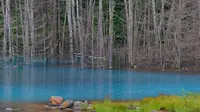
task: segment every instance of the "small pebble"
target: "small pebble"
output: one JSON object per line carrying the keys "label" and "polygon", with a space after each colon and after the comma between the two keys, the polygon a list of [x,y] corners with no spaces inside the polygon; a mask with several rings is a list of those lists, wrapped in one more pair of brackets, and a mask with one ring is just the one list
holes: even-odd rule
{"label": "small pebble", "polygon": [[8,111],[12,111],[12,108],[7,108],[4,110]]}
{"label": "small pebble", "polygon": [[92,104],[89,104],[88,107],[89,111],[92,107]]}
{"label": "small pebble", "polygon": [[18,109],[6,108],[5,111],[20,111],[20,109]]}

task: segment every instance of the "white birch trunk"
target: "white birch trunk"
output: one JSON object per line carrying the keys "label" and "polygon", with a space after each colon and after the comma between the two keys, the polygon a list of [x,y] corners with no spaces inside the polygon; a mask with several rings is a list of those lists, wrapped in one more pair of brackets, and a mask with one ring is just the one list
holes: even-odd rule
{"label": "white birch trunk", "polygon": [[[74,40],[78,40],[77,33],[77,27],[76,29],[77,26],[75,14],[75,0],[72,0],[72,21],[73,25],[72,23],[73,27],[73,38]],[[78,41],[74,41],[74,46],[72,47],[76,48],[78,45]]]}
{"label": "white birch trunk", "polygon": [[84,59],[83,54],[83,40],[81,36],[82,32],[81,34],[81,22],[79,12],[79,2],[80,1],[76,0],[76,7],[77,15],[77,19],[78,23],[77,21],[78,25],[78,33],[80,46],[78,47],[80,47],[81,57],[81,68],[82,70],[84,66],[83,59]]}
{"label": "white birch trunk", "polygon": [[34,56],[33,51],[34,53],[34,47],[35,35],[35,31],[34,18],[34,8],[33,10],[34,7],[33,6],[34,0],[29,0],[30,4],[29,2],[29,11],[30,9],[29,16],[30,23],[31,33],[31,57],[30,61],[31,61],[33,56]]}
{"label": "white birch trunk", "polygon": [[[99,57],[101,57],[103,59],[104,56],[103,55],[104,44],[103,39],[103,30],[102,23],[103,19],[102,18],[103,14],[102,10],[103,12],[102,7],[103,7],[102,4],[102,0],[99,0],[99,13],[98,20],[99,18],[98,23],[98,32],[99,46]],[[104,67],[103,66],[104,61],[102,60],[100,60],[100,67]]]}
{"label": "white birch trunk", "polygon": [[[92,20],[92,25],[91,23],[92,31],[91,33],[92,37],[91,35],[92,41],[92,67],[93,69],[95,65],[94,64],[94,9],[95,1],[94,4],[92,6],[92,12],[91,16]],[[93,0],[91,0],[91,1],[92,1]]]}
{"label": "white birch trunk", "polygon": [[108,55],[109,59],[109,69],[112,69],[112,56],[113,54],[112,53],[113,49],[112,51],[113,43],[113,15],[114,9],[115,5],[114,7],[115,3],[114,5],[114,0],[109,0],[109,18],[110,16],[109,21],[109,44],[108,49],[109,47],[109,57]]}
{"label": "white birch trunk", "polygon": [[70,41],[69,39],[70,43],[69,42],[70,46],[70,60],[72,64],[74,63],[73,58],[73,36],[72,27],[73,29],[72,24],[72,15],[71,11],[72,7],[71,8],[72,1],[70,0],[66,0],[68,7],[67,6],[68,10],[67,9],[68,13],[68,21],[69,31],[69,35]]}
{"label": "white birch trunk", "polygon": [[[23,42],[23,47],[25,43],[25,32],[24,27],[25,29],[24,25],[25,27],[24,22],[23,18],[24,20],[23,16],[24,17],[23,13],[22,9],[23,11],[22,6],[21,0],[19,0],[19,4],[20,16],[21,29],[22,31],[21,37],[23,41],[22,44]],[[24,46],[23,48],[23,55],[25,59],[25,48]]]}
{"label": "white birch trunk", "polygon": [[128,52],[127,50],[128,54],[128,62],[132,68],[133,65],[133,46],[132,42],[133,34],[133,0],[129,0],[129,2],[126,1],[128,0],[124,0],[125,7],[126,17],[127,32],[127,40]]}
{"label": "white birch trunk", "polygon": [[29,23],[28,19],[29,21],[28,15],[29,17],[28,6],[28,0],[25,2],[25,7],[24,18],[25,32],[25,37],[24,41],[25,39],[24,43],[25,41],[24,46],[25,58],[25,62],[27,65],[30,64],[30,54],[29,50],[30,52],[29,43]]}
{"label": "white birch trunk", "polygon": [[10,0],[6,0],[6,22],[8,29],[7,28],[8,32],[8,33],[7,37],[9,41],[9,61],[12,57],[12,45],[11,32],[11,21],[10,8],[10,3],[11,1]]}
{"label": "white birch trunk", "polygon": [[65,34],[66,30],[65,32],[66,28],[67,16],[67,11],[68,13],[67,9],[68,11],[68,5],[67,7],[68,1],[68,0],[65,1],[66,4],[65,9],[64,22],[62,36],[62,56],[63,58],[64,48],[65,38]]}
{"label": "white birch trunk", "polygon": [[156,15],[156,11],[155,0],[152,0],[152,4],[153,14],[153,18],[154,30],[155,42],[155,46],[158,47],[158,41],[157,28]]}
{"label": "white birch trunk", "polygon": [[4,17],[4,32],[3,45],[3,60],[5,61],[6,60],[7,52],[7,31],[8,27],[7,29],[6,18],[6,11],[5,7],[4,2],[5,1],[1,0],[2,6],[2,10]]}

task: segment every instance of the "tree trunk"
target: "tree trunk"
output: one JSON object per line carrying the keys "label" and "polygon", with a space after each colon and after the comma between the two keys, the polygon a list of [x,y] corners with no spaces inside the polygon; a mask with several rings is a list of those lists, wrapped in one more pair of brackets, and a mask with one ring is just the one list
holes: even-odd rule
{"label": "tree trunk", "polygon": [[104,58],[103,53],[104,48],[104,44],[103,39],[104,41],[103,36],[103,29],[102,24],[103,18],[102,20],[103,16],[102,18],[103,14],[102,10],[103,12],[102,6],[103,8],[102,4],[102,0],[99,0],[99,14],[98,19],[99,17],[98,24],[98,32],[99,46],[99,56],[100,58],[98,59],[102,59],[100,61],[100,67],[103,67],[104,61],[103,62]]}
{"label": "tree trunk", "polygon": [[65,36],[66,30],[65,32],[66,28],[67,16],[67,11],[68,13],[67,9],[68,11],[68,0],[65,1],[66,4],[65,9],[64,22],[62,36],[62,50],[61,55],[62,53],[62,57],[63,59],[64,52],[64,48],[65,44],[64,46],[65,40]]}
{"label": "tree trunk", "polygon": [[10,0],[6,0],[6,23],[8,28],[7,31],[8,31],[7,36],[9,43],[9,61],[12,57],[12,45],[11,32],[11,16],[10,7],[10,3],[11,1]]}
{"label": "tree trunk", "polygon": [[152,4],[153,16],[154,32],[155,40],[155,46],[158,47],[158,41],[157,28],[156,14],[156,11],[155,0],[152,0]]}
{"label": "tree trunk", "polygon": [[[138,31],[139,23],[137,21],[141,20],[139,19],[138,18],[138,12],[137,14],[138,5],[137,1],[135,1],[134,14],[134,18],[133,25],[134,23],[133,27],[134,26],[133,32],[134,30],[133,34],[133,38],[132,36],[133,40],[133,44],[132,47],[133,45],[132,50],[133,54],[132,55],[133,58],[132,59],[133,62],[136,63],[136,59],[137,55],[136,57],[137,53],[137,43]],[[134,65],[131,66],[134,67]]]}
{"label": "tree trunk", "polygon": [[[177,69],[180,69],[181,60],[180,57],[180,42],[179,42],[181,27],[181,19],[182,18],[177,18],[177,22],[176,29],[174,33],[174,37],[175,47],[175,64]],[[179,1],[179,5],[178,6],[179,10],[182,9],[182,5],[181,1]],[[179,12],[180,15],[179,16],[181,17],[181,15]]]}
{"label": "tree trunk", "polygon": [[57,11],[57,28],[56,26],[57,30],[57,37],[56,38],[57,46],[56,51],[57,49],[57,55],[58,65],[60,62],[61,57],[60,53],[61,51],[60,52],[61,40],[61,34],[60,36],[61,32],[61,28],[60,30],[61,26],[60,23],[61,23],[60,19],[61,21],[60,16],[61,18],[60,13],[61,13],[60,4],[60,0],[57,0],[57,9],[56,7]]}
{"label": "tree trunk", "polygon": [[115,4],[114,5],[114,0],[109,0],[109,18],[110,16],[109,21],[109,47],[108,45],[109,51],[109,57],[108,55],[109,59],[109,69],[112,69],[112,54],[113,56],[112,52],[113,40],[113,15]]}
{"label": "tree trunk", "polygon": [[5,1],[1,0],[2,6],[2,10],[4,18],[4,32],[3,45],[3,59],[5,62],[7,55],[7,34],[8,36],[7,31],[8,27],[6,23],[7,22],[6,19],[7,19],[6,14],[6,8],[4,4],[4,2]]}
{"label": "tree trunk", "polygon": [[[78,47],[80,47],[81,57],[81,69],[83,69],[84,65],[83,58],[84,60],[83,51],[83,39],[81,35],[82,33],[81,28],[82,30],[81,26],[81,22],[79,12],[80,11],[79,8],[79,2],[80,1],[76,0],[76,7],[77,11],[76,9],[77,13],[77,19],[78,23],[77,21],[78,25],[78,33],[80,46]],[[82,8],[81,6],[80,8]]]}
{"label": "tree trunk", "polygon": [[34,55],[33,53],[34,51],[34,45],[35,35],[35,31],[34,18],[34,8],[33,10],[34,6],[33,7],[34,0],[30,0],[27,2],[31,2],[28,4],[30,4],[29,9],[30,10],[29,14],[29,18],[31,31],[31,61]]}
{"label": "tree trunk", "polygon": [[126,17],[127,31],[127,38],[128,52],[127,50],[128,54],[128,62],[131,67],[133,66],[133,46],[132,42],[133,34],[133,0],[129,0],[128,4],[127,1],[128,0],[124,0],[125,8]]}
{"label": "tree trunk", "polygon": [[71,8],[72,10],[71,4],[72,4],[71,0],[66,0],[66,1],[68,5],[68,20],[69,32],[69,36],[70,40],[68,41],[70,41],[69,45],[70,43],[70,59],[72,65],[74,63],[73,58],[73,36],[72,27],[73,29],[72,24],[72,17]]}
{"label": "tree trunk", "polygon": [[[2,1],[2,6],[4,17],[4,32],[3,47],[3,55],[5,61],[6,59],[7,58],[10,60],[12,57],[12,51],[11,47],[12,49],[11,45],[12,41],[11,43],[11,25],[10,10],[10,0],[8,0],[4,1],[6,2],[5,4],[3,0]],[[9,49],[8,47],[9,51],[9,56],[7,57],[7,41],[9,41]]]}
{"label": "tree trunk", "polygon": [[27,17],[29,17],[28,2],[30,0],[26,0],[25,3],[24,19],[25,31],[25,41],[24,46],[25,58],[25,62],[27,65],[30,64],[30,54],[29,50],[30,52],[29,43],[29,18]]}
{"label": "tree trunk", "polygon": [[[92,41],[92,67],[93,69],[95,65],[94,64],[94,11],[95,1],[92,7],[92,16],[91,14],[92,21],[92,25],[91,23],[92,31],[91,33],[92,37],[91,35]],[[93,0],[91,0],[91,1],[92,1]]]}
{"label": "tree trunk", "polygon": [[73,47],[76,49],[78,45],[78,41],[75,40],[78,40],[77,33],[77,26],[75,14],[75,0],[72,0],[72,16],[71,14],[72,18],[72,21],[73,25],[72,23],[73,27],[73,37],[74,43]]}
{"label": "tree trunk", "polygon": [[20,16],[21,29],[22,31],[21,37],[23,41],[22,44],[23,42],[23,52],[24,62],[25,60],[25,46],[24,48],[25,40],[25,30],[24,19],[24,15],[22,7],[22,2],[23,1],[19,0],[19,4]]}
{"label": "tree trunk", "polygon": [[[18,67],[18,63],[19,49],[19,43],[18,45],[19,41],[19,31],[18,20],[16,23],[16,55],[15,53],[16,59],[16,64]],[[16,11],[16,16],[18,17],[19,16],[18,13],[18,9],[14,10]],[[16,7],[18,7],[17,2],[16,0],[15,3]]]}
{"label": "tree trunk", "polygon": [[43,9],[42,13],[43,17],[42,24],[43,22],[43,58],[46,62],[47,55],[46,54],[46,41],[47,31],[46,30],[47,26],[47,22],[44,20],[47,20],[47,0],[43,1],[44,3]]}
{"label": "tree trunk", "polygon": [[164,64],[163,60],[164,61],[162,58],[163,58],[162,55],[162,46],[161,33],[162,28],[164,21],[164,8],[165,0],[162,0],[162,5],[161,10],[160,21],[158,29],[158,34],[159,44],[159,48],[160,54],[159,52],[160,56],[160,65],[163,66]]}

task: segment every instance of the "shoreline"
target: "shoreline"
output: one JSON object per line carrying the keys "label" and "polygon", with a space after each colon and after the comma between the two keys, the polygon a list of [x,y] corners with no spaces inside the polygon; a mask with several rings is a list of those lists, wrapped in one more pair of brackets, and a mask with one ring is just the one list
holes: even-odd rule
{"label": "shoreline", "polygon": [[[75,111],[68,109],[70,110],[60,110],[59,108],[55,109],[57,108],[49,108],[44,106],[47,105],[48,101],[46,102],[4,102],[0,101],[0,112],[5,111],[7,109],[13,109],[13,111],[18,110],[16,111],[23,112],[37,112],[35,111],[42,112],[73,112]],[[112,104],[123,105],[127,105],[135,103],[141,103],[145,101],[156,100],[164,98],[179,98],[182,96],[170,95],[161,94],[155,97],[146,97],[140,100],[112,100],[108,98],[110,97],[107,97],[103,100],[87,100],[88,104],[96,105],[97,104],[108,104],[105,102],[111,102]],[[76,112],[80,112],[82,111],[78,111]]]}
{"label": "shoreline", "polygon": [[[116,70],[129,71],[144,72],[156,72],[160,73],[158,72],[163,73],[175,73],[190,74],[196,74],[200,75],[200,67],[187,67],[179,69],[171,67],[166,67],[165,66],[164,71],[162,67],[153,67],[142,66],[134,68],[129,67],[119,68],[115,68],[111,69],[107,68],[98,68],[86,67],[83,68],[87,69],[103,70]],[[49,66],[63,67],[72,68],[81,68],[79,69],[83,70],[85,69],[80,69],[82,68],[78,65],[63,64],[59,65],[46,65]]]}
{"label": "shoreline", "polygon": [[[79,68],[81,70],[88,69],[103,70],[116,70],[129,71],[144,72],[150,72],[171,73],[176,73],[189,74],[193,74],[200,75],[200,66],[198,67],[194,66],[188,67],[183,67],[179,69],[174,67],[165,67],[163,71],[163,68],[159,66],[151,66],[153,67],[145,66],[134,66],[137,68],[131,67],[126,67],[118,68],[116,67],[111,69],[107,68],[95,68],[97,67],[92,68],[91,66],[86,66],[82,69],[80,65],[63,64],[48,64],[50,65],[43,64],[39,64],[41,65],[36,65],[39,66],[54,67],[72,68]],[[37,66],[35,65],[33,64],[33,66]],[[31,64],[30,66],[32,66]]]}
{"label": "shoreline", "polygon": [[196,75],[200,75],[200,67],[183,68],[181,69],[171,68],[169,67],[164,69],[164,70],[163,72],[162,67],[147,67],[149,68],[145,67],[140,67],[136,68],[130,68],[125,70],[128,70],[142,72],[150,72],[165,73],[178,73],[191,75],[190,74]]}

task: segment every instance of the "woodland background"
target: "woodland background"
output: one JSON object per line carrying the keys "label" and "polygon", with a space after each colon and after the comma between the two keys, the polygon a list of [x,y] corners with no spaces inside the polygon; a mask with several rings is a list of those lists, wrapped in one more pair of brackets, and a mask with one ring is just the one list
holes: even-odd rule
{"label": "woodland background", "polygon": [[116,68],[140,66],[167,67],[181,68],[183,66],[188,66],[192,67],[199,66],[200,62],[200,0],[0,0],[0,45],[1,65],[10,64],[16,65],[31,64],[36,62],[64,64],[71,64],[83,67],[104,68]]}

